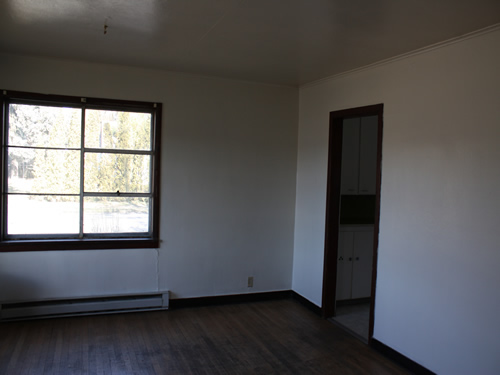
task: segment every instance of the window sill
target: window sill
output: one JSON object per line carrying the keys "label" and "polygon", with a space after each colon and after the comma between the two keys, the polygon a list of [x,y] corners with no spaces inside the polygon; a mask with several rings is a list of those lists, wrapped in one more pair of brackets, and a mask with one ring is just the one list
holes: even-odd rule
{"label": "window sill", "polygon": [[118,239],[84,239],[44,240],[22,240],[0,241],[0,252],[16,252],[39,251],[50,251],[93,250],[120,249],[159,248],[159,240],[146,238],[128,238]]}

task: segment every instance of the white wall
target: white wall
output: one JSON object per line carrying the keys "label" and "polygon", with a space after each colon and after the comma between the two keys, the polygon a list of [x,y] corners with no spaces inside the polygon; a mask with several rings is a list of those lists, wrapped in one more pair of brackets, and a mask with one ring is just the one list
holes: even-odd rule
{"label": "white wall", "polygon": [[384,125],[378,271],[374,337],[380,341],[431,370],[441,374],[498,374],[500,370],[499,344],[500,330],[500,201],[499,197],[500,187],[500,28],[492,32],[479,35],[420,54],[302,87],[300,93],[298,161],[293,289],[315,303],[321,306],[327,161],[328,117],[330,111],[373,104],[384,103]]}
{"label": "white wall", "polygon": [[[292,272],[296,160],[298,91],[294,88],[177,74],[151,70],[7,55],[0,55],[0,89],[68,95],[163,102],[163,106],[160,249],[112,250],[0,253],[0,300],[80,296],[170,290],[174,298],[206,296],[291,289]],[[247,288],[247,276],[254,276],[254,288]]]}

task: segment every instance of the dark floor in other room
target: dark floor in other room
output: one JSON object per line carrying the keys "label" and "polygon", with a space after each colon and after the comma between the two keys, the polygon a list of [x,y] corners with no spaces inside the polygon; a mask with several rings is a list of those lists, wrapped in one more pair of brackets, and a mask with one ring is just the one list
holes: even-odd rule
{"label": "dark floor in other room", "polygon": [[0,375],[17,374],[199,374],[408,374],[403,369],[332,323],[319,317],[292,299],[180,309],[164,311],[64,318],[4,323],[0,323]]}
{"label": "dark floor in other room", "polygon": [[369,321],[370,303],[351,304],[336,306],[336,316],[331,319],[343,326],[365,342],[368,342],[369,328]]}

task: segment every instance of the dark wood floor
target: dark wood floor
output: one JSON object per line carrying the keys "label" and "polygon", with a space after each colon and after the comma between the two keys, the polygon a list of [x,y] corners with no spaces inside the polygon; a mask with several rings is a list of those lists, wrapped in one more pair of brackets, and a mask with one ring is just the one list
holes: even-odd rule
{"label": "dark wood floor", "polygon": [[45,374],[323,374],[408,374],[404,370],[361,342],[326,320],[321,319],[294,300],[283,300],[150,312],[51,319],[0,324],[0,374],[8,375]]}

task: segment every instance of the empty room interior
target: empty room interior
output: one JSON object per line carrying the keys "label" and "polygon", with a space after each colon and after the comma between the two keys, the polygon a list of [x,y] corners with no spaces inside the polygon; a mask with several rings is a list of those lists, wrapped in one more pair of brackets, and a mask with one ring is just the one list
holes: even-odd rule
{"label": "empty room interior", "polygon": [[[0,86],[2,127],[0,229],[0,372],[5,374],[148,373],[373,373],[500,374],[500,198],[500,4],[499,0],[373,1],[318,0],[114,1],[39,1],[5,0],[0,5]],[[65,356],[70,347],[79,348],[78,363]],[[334,354],[350,351],[343,360]]]}

